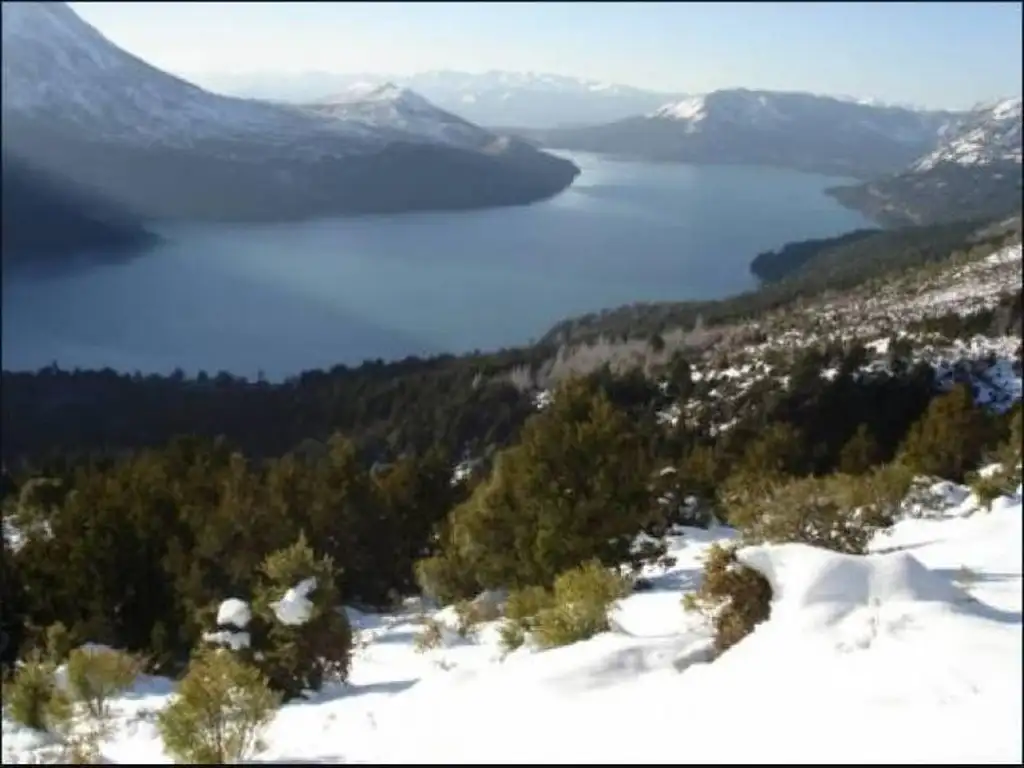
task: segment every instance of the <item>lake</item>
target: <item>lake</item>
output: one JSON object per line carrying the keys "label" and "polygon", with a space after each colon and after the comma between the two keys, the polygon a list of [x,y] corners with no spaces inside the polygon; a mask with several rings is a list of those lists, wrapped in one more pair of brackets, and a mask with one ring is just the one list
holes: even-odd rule
{"label": "lake", "polygon": [[593,155],[562,153],[576,161],[583,171],[574,186],[555,198],[531,206],[480,211],[379,216],[260,226],[176,226],[161,232],[166,242],[127,262],[96,264],[47,276],[4,276],[2,312],[2,359],[4,369],[35,369],[55,361],[63,368],[108,366],[121,370],[151,372],[222,370],[251,377],[262,371],[271,381],[311,368],[445,352],[459,352],[523,344],[568,316],[637,301],[719,298],[754,286],[748,265],[756,254],[794,240],[831,236],[869,223],[824,195],[822,190],[845,180],[763,168],[694,166],[615,161]]}

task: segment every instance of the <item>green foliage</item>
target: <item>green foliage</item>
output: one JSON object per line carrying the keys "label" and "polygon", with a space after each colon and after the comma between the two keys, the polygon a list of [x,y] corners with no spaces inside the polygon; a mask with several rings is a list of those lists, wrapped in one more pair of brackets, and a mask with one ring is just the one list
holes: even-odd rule
{"label": "green foliage", "polygon": [[978,465],[992,437],[992,425],[986,413],[974,404],[973,396],[968,385],[958,384],[949,392],[933,400],[923,417],[913,426],[900,451],[900,460],[917,473],[935,476],[960,482],[967,472]]}
{"label": "green foliage", "polygon": [[719,653],[726,651],[752,632],[756,626],[769,618],[771,606],[772,594],[770,583],[757,571],[741,564],[737,559],[735,547],[714,544],[708,549],[704,563],[701,586],[697,592],[684,595],[683,603],[685,610],[695,610],[705,615],[712,624],[714,631],[714,648]]}
{"label": "green foliage", "polygon": [[824,477],[807,477],[784,481],[770,480],[759,486],[737,488],[729,498],[728,518],[742,533],[745,540],[751,543],[801,542],[849,554],[863,554],[875,532],[892,525],[901,500],[909,489],[911,475],[898,466],[882,468],[864,476],[833,475]]}
{"label": "green foliage", "polygon": [[853,436],[843,447],[840,453],[838,469],[842,473],[852,475],[859,475],[865,473],[879,462],[881,451],[877,441],[871,433],[866,424],[860,424]]}
{"label": "green foliage", "polygon": [[1004,471],[975,477],[970,484],[971,490],[985,509],[991,509],[993,501],[1013,489],[1009,486],[1017,484],[1012,483],[1012,476]]}
{"label": "green foliage", "polygon": [[34,653],[19,665],[11,680],[3,684],[3,711],[16,722],[38,731],[57,730],[71,718],[70,700],[55,684],[55,665]]}
{"label": "green foliage", "polygon": [[[810,242],[810,248],[797,248],[811,257],[797,259],[761,257],[759,270],[767,277],[784,279],[729,298],[711,301],[665,302],[641,302],[563,320],[541,338],[543,344],[566,343],[580,344],[613,337],[646,338],[653,333],[678,328],[692,328],[698,316],[710,327],[722,325],[793,304],[822,293],[847,289],[948,258],[955,250],[971,247],[979,227],[979,222],[959,221],[955,223],[882,230],[861,238],[848,232],[829,241]],[[1003,245],[1006,236],[998,234],[979,238],[975,247],[989,254]]]}
{"label": "green foliage", "polygon": [[[262,581],[257,588],[254,604],[255,619],[251,625],[256,662],[274,690],[282,692],[286,699],[302,696],[306,690],[318,691],[326,680],[347,680],[353,642],[351,627],[341,609],[336,583],[338,575],[331,559],[315,555],[303,535],[293,545],[267,556],[261,568]],[[300,623],[286,624],[279,617],[276,609],[280,601],[304,583],[313,585],[306,597],[311,604],[308,617],[300,617]]]}
{"label": "green foliage", "polygon": [[189,665],[188,672],[179,684],[176,698],[158,715],[158,727],[165,749],[177,762],[196,764],[238,764],[250,758],[260,749],[260,734],[273,718],[279,702],[278,694],[273,693],[258,670],[242,662],[226,650],[209,650],[198,654]]}
{"label": "green foliage", "polygon": [[608,612],[615,602],[628,594],[631,585],[628,580],[609,570],[595,559],[579,567],[559,575],[554,584],[552,604],[537,611],[532,633],[540,648],[554,648],[585,640],[609,629]]}
{"label": "green foliage", "polygon": [[47,658],[57,664],[66,661],[74,646],[74,639],[65,625],[58,621],[47,627],[45,634],[45,645]]}
{"label": "green foliage", "polygon": [[79,648],[70,652],[66,666],[69,691],[74,700],[84,703],[90,715],[97,720],[106,720],[109,716],[109,702],[110,698],[128,689],[135,681],[142,669],[141,661],[128,654],[110,649]]}
{"label": "green foliage", "polygon": [[524,645],[526,640],[526,633],[521,623],[514,621],[508,620],[503,622],[499,628],[499,644],[504,654],[511,653]]}
{"label": "green foliage", "polygon": [[[553,404],[526,424],[520,444],[501,453],[490,478],[476,489],[470,500],[453,510],[449,518],[450,534],[441,555],[463,566],[480,588],[495,588],[553,584],[556,575],[595,557],[609,565],[629,561],[632,539],[655,520],[647,486],[650,461],[635,426],[602,395],[583,380],[572,380],[558,390]],[[439,564],[428,567],[435,573],[444,570]]]}

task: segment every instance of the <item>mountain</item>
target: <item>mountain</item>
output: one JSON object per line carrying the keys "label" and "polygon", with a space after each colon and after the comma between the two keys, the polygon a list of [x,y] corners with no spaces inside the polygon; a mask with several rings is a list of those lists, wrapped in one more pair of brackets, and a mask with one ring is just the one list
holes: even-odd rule
{"label": "mountain", "polygon": [[550,128],[608,122],[651,111],[678,95],[553,74],[493,71],[482,73],[469,73],[449,71],[430,71],[407,76],[376,74],[335,74],[319,72],[295,73],[219,74],[203,75],[200,81],[217,91],[233,95],[295,103],[307,103],[330,93],[342,92],[351,87],[377,87],[389,82],[414,90],[444,109],[486,126],[523,126],[533,128]]}
{"label": "mountain", "polygon": [[468,148],[487,151],[503,143],[500,137],[452,113],[441,109],[410,89],[400,87],[392,83],[378,85],[357,84],[338,94],[300,106],[311,113],[352,124],[359,124],[371,130],[428,137],[438,143],[460,148]]}
{"label": "mountain", "polygon": [[977,109],[953,125],[938,147],[920,157],[902,171],[861,185],[835,188],[829,191],[837,200],[886,224],[924,224],[952,220],[995,216],[1021,211],[1022,102],[1020,97],[1005,100]]}
{"label": "mountain", "polygon": [[2,3],[3,77],[2,132],[4,149],[44,170],[65,177],[149,218],[268,220],[339,214],[470,208],[529,203],[555,194],[570,184],[579,171],[569,162],[537,151],[525,143],[492,135],[490,142],[437,141],[438,130],[408,130],[306,108],[216,95],[161,71],[112,44],[62,3]]}
{"label": "mountain", "polygon": [[61,258],[85,251],[100,249],[105,252],[136,247],[151,242],[152,236],[128,214],[96,196],[73,189],[15,157],[10,157],[4,152],[2,170],[2,254],[4,264]]}
{"label": "mountain", "polygon": [[736,89],[719,91],[666,104],[651,113],[606,124],[581,128],[520,132],[524,139],[533,140],[546,147],[598,152],[657,161],[678,161],[699,164],[732,164],[763,165],[856,178],[870,178],[901,168],[935,147],[943,131],[956,117],[954,113],[921,111],[807,94]]}

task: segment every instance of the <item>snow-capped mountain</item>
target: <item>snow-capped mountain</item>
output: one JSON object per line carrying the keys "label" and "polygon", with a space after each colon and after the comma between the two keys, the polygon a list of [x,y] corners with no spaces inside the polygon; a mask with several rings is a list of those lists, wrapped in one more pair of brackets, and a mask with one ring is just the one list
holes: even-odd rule
{"label": "snow-capped mountain", "polygon": [[1015,97],[978,108],[950,124],[937,147],[921,156],[899,172],[855,187],[841,187],[830,191],[841,203],[862,211],[886,224],[933,223],[949,220],[983,218],[1021,211],[1022,117],[1022,98]]}
{"label": "snow-capped mountain", "polygon": [[1004,99],[994,104],[980,108],[955,125],[949,136],[937,149],[923,157],[912,165],[911,171],[923,172],[930,170],[943,163],[954,163],[966,166],[1010,162],[1020,164],[1022,160],[1022,98]]}
{"label": "snow-capped mountain", "polygon": [[479,149],[493,144],[497,137],[492,133],[436,106],[412,90],[389,83],[380,86],[358,83],[340,93],[302,107],[309,112],[341,121],[342,125],[358,125],[370,132],[390,131],[429,138],[437,142],[465,148]]}
{"label": "snow-capped mountain", "polygon": [[391,82],[421,94],[441,108],[483,125],[546,128],[607,122],[647,112],[679,95],[663,93],[621,85],[546,73],[493,71],[482,73],[429,71],[411,75],[306,73],[212,74],[196,77],[199,81],[220,92],[242,96],[280,100],[284,102],[305,103],[317,100],[329,93],[345,92],[351,88],[370,90]]}
{"label": "snow-capped mountain", "polygon": [[662,161],[679,161],[704,164],[761,164],[829,174],[867,178],[898,169],[936,146],[943,129],[958,116],[948,112],[924,112],[809,94],[734,89],[692,96],[664,104],[644,115],[602,125],[573,129],[525,132],[544,146],[608,153]]}
{"label": "snow-capped mountain", "polygon": [[524,203],[554,194],[570,183],[578,171],[569,163],[492,135],[485,154],[478,137],[464,144],[446,127],[452,118],[434,110],[444,125],[431,125],[425,108],[413,98],[387,99],[418,118],[414,123],[382,125],[359,114],[219,96],[161,71],[111,43],[63,3],[6,1],[2,6],[3,76],[2,130],[5,150],[151,217],[272,219],[337,213],[473,207]]}

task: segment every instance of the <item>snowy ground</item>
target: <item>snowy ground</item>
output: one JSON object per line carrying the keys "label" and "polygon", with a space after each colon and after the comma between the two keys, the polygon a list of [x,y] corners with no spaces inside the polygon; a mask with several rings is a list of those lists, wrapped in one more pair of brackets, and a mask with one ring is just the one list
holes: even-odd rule
{"label": "snowy ground", "polygon": [[[771,619],[714,663],[696,662],[708,636],[698,619],[680,608],[680,594],[696,587],[702,555],[710,542],[730,536],[728,529],[685,531],[671,542],[677,565],[649,573],[654,589],[627,597],[615,614],[615,630],[581,644],[544,652],[521,649],[502,660],[494,625],[485,625],[474,640],[449,637],[446,646],[420,655],[412,643],[421,626],[416,614],[374,615],[351,612],[364,646],[356,653],[350,684],[323,691],[316,700],[285,705],[272,724],[260,762],[405,762],[784,763],[849,762],[1020,763],[1022,758],[1021,495],[997,499],[990,511],[979,510],[966,489],[947,483],[934,486],[941,498],[925,516],[920,511],[878,538],[868,558],[846,557],[796,545],[742,550],[740,556],[774,582],[776,598]],[[153,717],[171,693],[171,682],[149,677],[118,703],[119,731],[102,749],[110,762],[165,763]],[[3,720],[4,763],[43,760],[37,736]],[[454,624],[452,612],[443,610],[434,617]]]}

